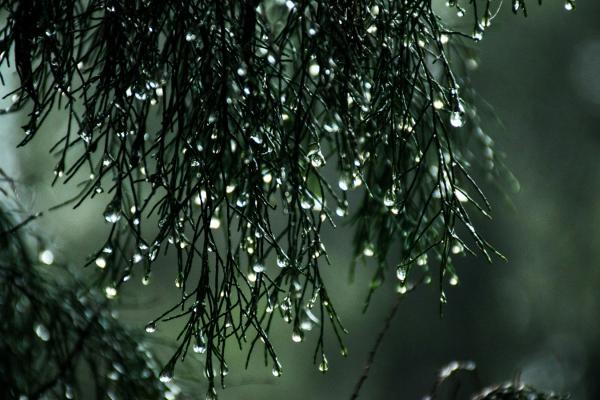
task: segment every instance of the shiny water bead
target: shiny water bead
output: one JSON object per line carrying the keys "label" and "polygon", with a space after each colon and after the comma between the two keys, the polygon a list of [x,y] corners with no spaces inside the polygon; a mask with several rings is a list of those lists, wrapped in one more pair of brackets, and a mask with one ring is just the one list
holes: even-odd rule
{"label": "shiny water bead", "polygon": [[112,286],[107,286],[104,291],[105,291],[105,295],[108,299],[112,299],[116,297],[117,295],[117,291],[116,287]]}
{"label": "shiny water bead", "polygon": [[450,276],[449,283],[451,286],[455,286],[458,285],[459,281],[459,279],[457,275],[454,274]]}
{"label": "shiny water bead", "polygon": [[451,248],[452,255],[453,254],[459,254],[463,252],[464,250],[464,246],[460,243],[455,243]]}
{"label": "shiny water bead", "polygon": [[390,188],[385,194],[383,200],[383,204],[387,207],[392,207],[396,204],[397,200],[397,197],[394,188]]}
{"label": "shiny water bead", "polygon": [[452,127],[459,128],[465,125],[464,114],[464,113],[460,111],[453,111],[450,115],[450,123]]}
{"label": "shiny water bead", "polygon": [[319,168],[323,166],[326,162],[325,158],[322,153],[321,150],[320,146],[316,145],[310,148],[308,152],[308,158],[311,164],[314,168]]}
{"label": "shiny water bead", "polygon": [[221,225],[221,222],[219,218],[212,216],[210,222],[209,227],[214,230],[219,229]]}
{"label": "shiny water bead", "polygon": [[352,185],[352,183],[353,179],[351,174],[347,172],[343,172],[338,181],[338,187],[343,191],[348,191]]}
{"label": "shiny water bead", "polygon": [[397,268],[396,275],[398,280],[402,282],[404,282],[406,279],[407,275],[407,271],[405,267],[401,266]]}
{"label": "shiny water bead", "polygon": [[367,243],[363,249],[362,254],[367,257],[371,257],[374,256],[375,252],[375,246],[371,243]]}
{"label": "shiny water bead", "polygon": [[322,356],[322,360],[318,367],[319,371],[323,373],[325,373],[329,370],[328,361],[324,353]]}
{"label": "shiny water bead", "polygon": [[[216,389],[213,387],[208,390],[205,397],[205,400],[217,400],[218,396],[217,397]],[[226,375],[228,374],[222,372],[222,376]]]}
{"label": "shiny water bead", "polygon": [[153,333],[156,331],[157,327],[155,322],[153,321],[151,322],[150,322],[146,325],[145,330],[148,333]]}
{"label": "shiny water bead", "polygon": [[572,11],[575,7],[575,1],[573,0],[567,0],[564,5],[564,9],[568,11]]}
{"label": "shiny water bead", "polygon": [[54,262],[54,255],[52,251],[48,249],[45,249],[39,253],[38,258],[40,262],[46,265],[52,265]]}
{"label": "shiny water bead", "polygon": [[282,373],[281,367],[277,366],[275,366],[272,368],[272,372],[273,376],[278,377],[279,377],[283,374]]}
{"label": "shiny water bead", "polygon": [[296,343],[298,343],[302,342],[304,334],[303,333],[301,330],[295,328],[293,332],[292,333],[292,341]]}
{"label": "shiny water bead", "polygon": [[318,77],[320,73],[320,66],[314,61],[310,63],[308,70],[310,76],[313,77]]}
{"label": "shiny water bead", "polygon": [[277,259],[276,263],[279,268],[284,268],[288,266],[289,264],[288,259],[284,256],[278,256]]}
{"label": "shiny water bead", "polygon": [[46,326],[45,325],[40,323],[36,323],[34,327],[34,331],[37,337],[41,340],[45,342],[49,341],[50,339],[50,333]]}
{"label": "shiny water bead", "polygon": [[252,268],[255,273],[260,273],[264,271],[265,270],[265,266],[263,264],[257,263],[255,264],[254,264]]}
{"label": "shiny water bead", "polygon": [[107,263],[105,258],[101,256],[100,255],[97,259],[96,257],[95,263],[98,268],[103,269],[106,267]]}
{"label": "shiny water bead", "polygon": [[116,199],[112,201],[107,205],[103,214],[105,220],[108,222],[113,224],[117,222],[121,219],[121,212],[120,201]]}
{"label": "shiny water bead", "polygon": [[173,378],[173,374],[172,371],[168,370],[166,370],[162,372],[159,377],[160,382],[165,383],[171,382]]}
{"label": "shiny water bead", "polygon": [[202,354],[206,352],[206,344],[202,341],[198,341],[193,347],[193,351],[198,354]]}
{"label": "shiny water bead", "polygon": [[427,254],[423,254],[417,258],[416,263],[419,266],[426,266],[428,261],[428,257]]}

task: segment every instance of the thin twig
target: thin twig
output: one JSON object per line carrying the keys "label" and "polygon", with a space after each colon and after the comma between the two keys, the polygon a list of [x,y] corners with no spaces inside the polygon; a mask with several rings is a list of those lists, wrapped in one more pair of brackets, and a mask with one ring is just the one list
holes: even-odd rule
{"label": "thin twig", "polygon": [[378,350],[395,316],[403,299],[403,296],[398,296],[384,321],[384,325],[380,331],[374,344],[369,353],[363,372],[358,381],[351,396],[351,400],[357,399],[360,391],[364,383],[367,379],[371,368],[374,362]]}

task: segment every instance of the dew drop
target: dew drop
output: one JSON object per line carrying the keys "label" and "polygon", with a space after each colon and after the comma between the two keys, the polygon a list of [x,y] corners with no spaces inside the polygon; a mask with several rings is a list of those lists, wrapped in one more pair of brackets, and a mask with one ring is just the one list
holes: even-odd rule
{"label": "dew drop", "polygon": [[196,353],[201,354],[205,353],[206,349],[206,345],[204,343],[198,342],[200,343],[196,343],[193,347],[193,351]]}
{"label": "dew drop", "polygon": [[278,267],[280,268],[284,268],[288,266],[289,264],[287,258],[286,258],[283,256],[278,256],[276,262]]}
{"label": "dew drop", "polygon": [[397,200],[396,197],[395,193],[393,189],[390,189],[385,195],[383,200],[383,204],[387,207],[393,207],[396,203]]}
{"label": "dew drop", "polygon": [[[217,400],[218,397],[217,396],[216,390],[213,388],[212,388],[208,390],[205,397],[205,400]],[[222,375],[226,375],[227,374],[223,371]]]}
{"label": "dew drop", "polygon": [[173,375],[171,371],[164,371],[160,374],[159,378],[160,382],[165,383],[171,382],[172,378],[173,380]]}
{"label": "dew drop", "polygon": [[156,330],[157,329],[156,324],[153,320],[152,322],[150,322],[146,325],[145,330],[148,333],[154,333]]}
{"label": "dew drop", "polygon": [[319,371],[323,373],[325,373],[327,372],[329,368],[328,365],[328,361],[325,355],[323,353],[322,358],[322,360],[318,367]]}
{"label": "dew drop", "polygon": [[406,268],[401,266],[400,268],[399,266],[396,272],[397,279],[402,282],[403,282],[406,280],[407,274]]}
{"label": "dew drop", "polygon": [[254,264],[252,268],[254,272],[259,273],[263,272],[265,270],[265,266],[263,264],[257,263],[255,264]]}
{"label": "dew drop", "polygon": [[101,256],[97,258],[96,257],[95,263],[98,268],[103,269],[106,267],[107,263],[105,258]]}
{"label": "dew drop", "polygon": [[308,72],[309,71],[310,76],[314,77],[318,77],[320,73],[320,66],[315,62],[314,62],[310,64],[309,68]]}
{"label": "dew drop", "polygon": [[453,111],[450,116],[450,123],[453,127],[458,128],[462,127],[465,123],[464,119],[464,115],[465,114],[460,111]]}
{"label": "dew drop", "polygon": [[45,342],[49,341],[50,337],[50,333],[46,327],[46,326],[40,323],[36,323],[34,327],[34,330],[39,339],[40,339]]}
{"label": "dew drop", "polygon": [[54,255],[52,251],[48,249],[42,250],[39,254],[38,258],[40,262],[46,265],[50,265],[54,263]]}
{"label": "dew drop", "polygon": [[108,204],[104,211],[103,215],[106,221],[113,224],[119,221],[121,218],[120,202],[116,199],[115,199]]}
{"label": "dew drop", "polygon": [[302,342],[303,338],[303,334],[302,331],[294,329],[293,333],[292,334],[292,341],[296,343],[298,343]]}
{"label": "dew drop", "polygon": [[210,224],[209,223],[210,229],[211,229],[215,230],[220,228],[221,224],[221,223],[220,219],[215,217],[211,217]]}
{"label": "dew drop", "polygon": [[280,377],[282,373],[282,371],[280,367],[278,366],[274,366],[272,370],[272,372],[273,376],[278,377]]}
{"label": "dew drop", "polygon": [[363,249],[363,255],[367,257],[371,257],[374,256],[375,252],[375,248],[373,244],[369,243],[367,243]]}
{"label": "dew drop", "polygon": [[116,297],[117,293],[117,289],[113,286],[107,286],[105,289],[105,295],[108,299],[112,299]]}

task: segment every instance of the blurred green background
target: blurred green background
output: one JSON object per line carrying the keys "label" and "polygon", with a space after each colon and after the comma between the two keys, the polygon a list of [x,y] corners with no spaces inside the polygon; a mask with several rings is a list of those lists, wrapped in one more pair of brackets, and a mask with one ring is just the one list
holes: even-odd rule
{"label": "blurred green background", "polygon": [[[361,397],[365,399],[419,399],[430,391],[438,369],[453,360],[475,360],[483,383],[501,382],[519,375],[523,381],[541,388],[571,393],[574,399],[600,399],[600,246],[600,170],[599,165],[600,131],[600,1],[578,0],[576,11],[565,13],[561,0],[539,7],[531,3],[528,19],[511,15],[507,4],[477,46],[479,67],[472,73],[472,85],[492,107],[504,126],[491,121],[484,122],[499,149],[508,154],[506,163],[522,184],[520,193],[510,194],[514,207],[491,190],[495,218],[479,225],[484,233],[508,258],[508,263],[487,264],[482,258],[465,258],[459,263],[460,285],[448,291],[448,302],[442,319],[438,311],[438,293],[431,289],[418,290],[403,303],[382,346]],[[347,228],[325,239],[334,265],[323,267],[339,312],[350,333],[347,337],[349,357],[340,357],[332,337],[328,338],[330,371],[323,376],[312,363],[315,334],[300,344],[291,343],[289,326],[279,330],[274,337],[284,369],[282,378],[274,378],[257,356],[247,372],[243,368],[244,356],[233,351],[229,365],[228,389],[220,392],[220,399],[347,399],[361,372],[368,352],[395,296],[391,287],[379,289],[367,314],[359,313],[367,292],[366,278],[370,276],[369,267],[360,267],[358,279],[351,285],[348,280],[351,241]],[[18,116],[3,117],[1,167],[15,175],[28,189],[22,190],[21,200],[28,209],[44,209],[66,197],[62,187],[48,188],[54,161],[46,151],[52,133],[14,154],[13,149],[22,133],[15,127],[21,122]],[[100,205],[76,213],[65,209],[43,218],[39,226],[51,236],[51,246],[57,256],[79,265],[96,246],[95,238],[105,233]],[[168,285],[172,289],[175,275],[166,259],[155,271],[153,283],[134,301],[124,295],[121,317],[142,333],[145,323],[173,300],[163,293]],[[180,385],[190,386],[202,398],[202,387],[187,380],[201,375],[201,364],[191,361],[176,369]],[[160,326],[155,336],[172,336],[175,330]],[[142,287],[137,280],[123,291],[133,293]]]}

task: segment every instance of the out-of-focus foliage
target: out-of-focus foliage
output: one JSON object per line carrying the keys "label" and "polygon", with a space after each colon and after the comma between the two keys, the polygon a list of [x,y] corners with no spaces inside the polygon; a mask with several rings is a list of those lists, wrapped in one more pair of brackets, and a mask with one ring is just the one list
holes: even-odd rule
{"label": "out-of-focus foliage", "polygon": [[155,399],[177,395],[180,390],[176,385],[162,383],[158,379],[160,367],[143,338],[133,334],[115,318],[105,297],[91,289],[65,266],[56,265],[52,251],[44,250],[37,255],[33,250],[44,245],[44,240],[28,228],[35,216],[27,218],[16,204],[13,189],[15,184],[0,171],[0,315],[0,393],[2,398],[19,399],[71,399],[75,398],[120,399],[144,398]]}

